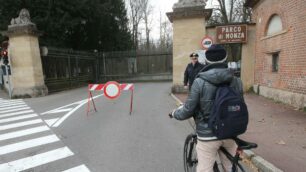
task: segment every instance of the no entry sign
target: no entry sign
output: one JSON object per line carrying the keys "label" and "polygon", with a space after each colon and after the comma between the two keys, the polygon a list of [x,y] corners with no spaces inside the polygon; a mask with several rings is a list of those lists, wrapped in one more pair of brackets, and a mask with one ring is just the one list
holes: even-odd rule
{"label": "no entry sign", "polygon": [[134,84],[129,84],[125,83],[123,84],[119,84],[119,83],[114,81],[110,81],[105,84],[89,84],[88,87],[88,98],[87,115],[88,115],[90,108],[90,102],[92,102],[95,110],[97,112],[94,100],[93,101],[92,93],[90,92],[97,91],[103,91],[105,96],[106,97],[110,99],[115,99],[119,97],[121,93],[121,91],[130,91],[131,93],[130,112],[131,115],[133,108],[133,102],[134,88]]}
{"label": "no entry sign", "polygon": [[213,39],[211,37],[207,36],[206,36],[202,39],[201,43],[202,47],[206,50],[213,44]]}
{"label": "no entry sign", "polygon": [[111,99],[115,99],[119,97],[121,92],[120,88],[120,84],[116,82],[112,81],[111,82],[107,82],[104,87],[104,94],[107,98]]}

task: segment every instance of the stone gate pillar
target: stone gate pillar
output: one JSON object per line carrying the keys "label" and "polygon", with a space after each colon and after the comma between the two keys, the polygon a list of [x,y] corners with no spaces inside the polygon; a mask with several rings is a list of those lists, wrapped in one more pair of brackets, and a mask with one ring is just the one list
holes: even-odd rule
{"label": "stone gate pillar", "polygon": [[201,44],[201,40],[206,34],[206,22],[210,17],[212,13],[212,9],[205,9],[206,4],[206,0],[179,0],[179,2],[173,5],[173,12],[167,13],[168,18],[173,24],[173,83],[172,92],[184,92],[183,86],[183,82],[184,72],[187,65],[190,61],[189,59],[189,55],[196,50],[202,49]]}
{"label": "stone gate pillar", "polygon": [[12,19],[11,23],[8,27],[6,34],[9,38],[9,55],[12,74],[11,78],[12,90],[12,98],[26,98],[42,96],[47,95],[48,91],[47,87],[45,86],[42,67],[38,38],[40,33],[37,29],[35,24],[30,21],[30,14],[26,9],[22,9],[20,13],[18,18]]}

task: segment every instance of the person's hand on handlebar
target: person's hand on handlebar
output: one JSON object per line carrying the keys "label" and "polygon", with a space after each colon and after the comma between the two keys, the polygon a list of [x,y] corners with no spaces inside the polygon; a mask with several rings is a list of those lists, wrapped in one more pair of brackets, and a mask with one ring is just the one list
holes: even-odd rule
{"label": "person's hand on handlebar", "polygon": [[174,118],[174,114],[175,110],[173,110],[170,114],[169,112],[169,116],[171,119]]}
{"label": "person's hand on handlebar", "polygon": [[183,108],[184,105],[181,103],[179,107],[177,108],[179,109],[175,109],[170,113],[168,115],[171,119],[174,118],[174,114],[176,110]]}

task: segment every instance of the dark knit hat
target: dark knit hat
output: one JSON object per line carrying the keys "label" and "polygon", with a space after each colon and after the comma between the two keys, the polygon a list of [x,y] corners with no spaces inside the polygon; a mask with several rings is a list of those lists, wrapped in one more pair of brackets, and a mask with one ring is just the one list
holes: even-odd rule
{"label": "dark knit hat", "polygon": [[222,63],[226,61],[227,59],[227,53],[225,49],[221,45],[217,44],[213,44],[206,52],[205,55],[206,53],[206,59],[207,63]]}

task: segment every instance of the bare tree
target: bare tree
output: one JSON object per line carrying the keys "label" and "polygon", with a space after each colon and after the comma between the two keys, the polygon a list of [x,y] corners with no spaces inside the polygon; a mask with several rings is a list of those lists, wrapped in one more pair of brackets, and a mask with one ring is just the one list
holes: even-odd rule
{"label": "bare tree", "polygon": [[[217,5],[213,7],[214,11],[212,16],[210,20],[209,19],[208,24],[212,25],[217,24],[228,24],[233,23],[250,22],[252,13],[250,8],[246,8],[244,5],[246,0],[214,0],[212,1],[217,2]],[[237,44],[227,44],[229,45],[225,45],[229,55],[229,60],[235,61],[240,60],[236,57],[241,57],[241,45]]]}
{"label": "bare tree", "polygon": [[149,51],[150,47],[150,34],[152,30],[152,19],[151,17],[153,13],[153,7],[150,3],[150,0],[142,0],[142,10],[144,23],[145,27],[146,43],[146,47]]}
{"label": "bare tree", "polygon": [[129,0],[128,3],[129,8],[130,12],[130,20],[132,31],[132,37],[135,47],[136,45],[136,49],[138,48],[139,40],[138,41],[139,29],[139,25],[141,21],[143,18],[143,13],[142,6],[143,0]]}
{"label": "bare tree", "polygon": [[171,49],[173,44],[172,41],[172,27],[170,21],[168,20],[163,19],[162,15],[161,14],[160,12],[160,41],[159,48],[162,50],[167,50]]}
{"label": "bare tree", "polygon": [[236,3],[235,14],[234,12],[235,16],[237,16],[236,20],[242,22],[251,22],[252,10],[251,8],[248,8],[244,6],[244,5],[246,1],[245,0],[241,0]]}
{"label": "bare tree", "polygon": [[215,0],[213,1],[218,3],[213,7],[214,11],[214,12],[210,20],[209,19],[209,24],[224,24],[242,22],[249,22],[251,19],[251,9],[244,6],[244,4],[246,0]]}

